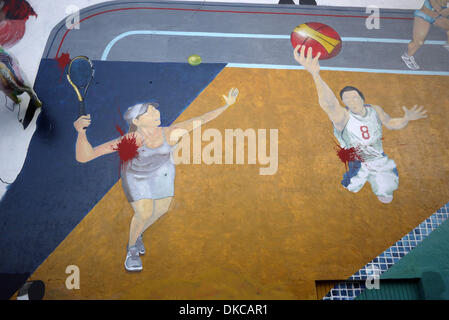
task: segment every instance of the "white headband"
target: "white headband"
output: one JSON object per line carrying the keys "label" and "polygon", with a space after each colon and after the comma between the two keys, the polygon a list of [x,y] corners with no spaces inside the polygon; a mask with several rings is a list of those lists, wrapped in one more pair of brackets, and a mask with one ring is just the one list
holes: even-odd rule
{"label": "white headband", "polygon": [[124,119],[129,123],[127,124],[132,124],[132,121],[139,116],[145,113],[147,110],[146,104],[137,104],[133,106],[128,108],[124,115]]}

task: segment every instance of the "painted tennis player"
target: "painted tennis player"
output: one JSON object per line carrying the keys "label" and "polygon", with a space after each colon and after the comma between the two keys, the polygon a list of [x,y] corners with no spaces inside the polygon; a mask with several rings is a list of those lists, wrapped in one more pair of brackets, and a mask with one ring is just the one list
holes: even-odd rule
{"label": "painted tennis player", "polygon": [[174,195],[175,166],[173,160],[173,150],[182,137],[175,141],[169,138],[180,129],[186,134],[194,129],[194,120],[196,125],[200,120],[202,125],[216,118],[230,106],[235,103],[239,92],[237,88],[232,88],[227,96],[223,95],[226,105],[197,117],[166,127],[161,127],[160,114],[157,103],[146,103],[134,105],[127,110],[124,116],[130,127],[128,133],[123,136],[93,148],[87,138],[85,129],[91,124],[90,115],[80,117],[74,122],[74,126],[78,133],[76,144],[76,160],[83,163],[116,151],[119,144],[123,139],[131,139],[135,137],[138,148],[138,156],[129,161],[123,168],[121,174],[124,192],[134,211],[133,217],[131,221],[125,266],[127,271],[139,271],[143,269],[142,262],[139,256],[145,253],[142,237],[143,232],[162,215],[167,212]]}
{"label": "painted tennis player", "polygon": [[382,125],[391,130],[398,130],[404,128],[412,120],[426,118],[426,110],[422,107],[415,106],[411,109],[403,108],[405,115],[401,118],[391,118],[380,106],[365,104],[365,99],[362,93],[356,88],[347,86],[341,90],[340,96],[346,108],[341,106],[336,96],[320,76],[319,54],[312,60],[312,48],[308,49],[307,56],[305,56],[305,46],[301,47],[300,53],[298,53],[299,45],[294,50],[294,57],[312,76],[317,89],[320,106],[328,115],[334,126],[334,133],[342,148],[357,150],[357,159],[349,161],[348,170],[343,176],[342,185],[351,192],[358,192],[368,180],[371,185],[372,190],[381,202],[390,203],[393,199],[393,192],[398,188],[399,178],[395,162],[384,153],[382,143]]}

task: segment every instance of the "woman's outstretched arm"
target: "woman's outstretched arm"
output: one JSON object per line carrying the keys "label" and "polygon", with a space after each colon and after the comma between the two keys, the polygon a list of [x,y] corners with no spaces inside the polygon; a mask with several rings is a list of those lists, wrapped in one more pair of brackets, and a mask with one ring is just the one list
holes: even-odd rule
{"label": "woman's outstretched arm", "polygon": [[74,127],[78,133],[76,144],[76,160],[79,162],[84,163],[92,160],[103,155],[115,152],[117,145],[121,138],[115,139],[93,148],[89,142],[86,133],[86,129],[91,123],[90,115],[88,115],[79,117],[74,123]]}
{"label": "woman's outstretched arm", "polygon": [[230,106],[235,103],[239,92],[237,88],[233,88],[229,91],[228,96],[222,95],[226,103],[225,105],[221,107],[211,111],[204,114],[179,123],[175,123],[166,129],[169,136],[174,130],[178,129],[185,130],[186,133],[192,131],[198,125],[203,125],[216,118],[224,111]]}

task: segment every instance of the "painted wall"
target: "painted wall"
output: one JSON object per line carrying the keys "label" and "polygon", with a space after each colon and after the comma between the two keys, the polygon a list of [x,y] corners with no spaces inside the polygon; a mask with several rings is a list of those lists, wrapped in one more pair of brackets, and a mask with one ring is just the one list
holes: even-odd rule
{"label": "painted wall", "polygon": [[[106,2],[102,0],[79,0],[75,2],[71,0],[28,0],[38,14],[38,18],[32,17],[26,22],[27,30],[22,40],[8,51],[17,58],[30,84],[34,83],[46,41],[53,27],[67,15],[66,11],[69,6],[75,3],[80,9],[99,3]],[[12,183],[16,178],[24,163],[26,152],[31,138],[36,128],[35,124],[39,111],[25,132],[22,126],[17,120],[18,110],[11,112],[4,108],[0,108],[0,136],[6,136],[10,138],[0,140],[0,176],[5,182]],[[336,6],[363,6],[374,5],[384,8],[416,9],[424,0],[403,0],[394,2],[381,0],[360,0],[356,2],[349,0],[318,0],[317,5]],[[256,3],[274,4],[277,0],[261,0],[231,1],[227,0],[223,2]],[[0,182],[0,200],[7,190],[8,184]],[[24,114],[28,101],[26,97],[21,105],[20,119]],[[0,104],[2,103],[3,95],[0,99]]]}
{"label": "painted wall", "polygon": [[[123,256],[132,209],[126,201],[118,179],[118,159],[111,155],[87,165],[76,163],[73,156],[75,136],[72,122],[76,114],[71,88],[60,80],[56,61],[51,57],[42,61],[35,87],[47,104],[46,113],[39,117],[36,134],[19,156],[29,153],[23,171],[0,206],[6,216],[4,226],[21,226],[2,238],[6,244],[21,244],[24,259],[4,260],[0,265],[5,270],[35,271],[33,278],[48,282],[48,298],[58,299],[91,298],[143,298],[219,298],[223,299],[254,298],[315,299],[315,280],[345,279],[447,201],[447,193],[438,183],[448,179],[445,163],[439,147],[447,145],[447,115],[440,106],[448,101],[445,94],[449,78],[434,75],[386,74],[334,70],[321,73],[335,91],[348,84],[362,88],[369,102],[381,105],[392,115],[400,116],[400,105],[426,104],[433,121],[419,121],[400,131],[384,131],[385,151],[398,163],[401,185],[392,204],[387,206],[378,202],[368,185],[355,195],[343,189],[339,182],[345,168],[336,155],[331,123],[319,107],[311,78],[304,70],[285,70],[254,68],[225,68],[205,63],[195,71],[211,68],[210,76],[199,75],[196,89],[178,102],[181,92],[171,95],[172,86],[187,89],[191,67],[183,61],[164,65],[147,61],[99,61],[91,98],[95,125],[89,132],[96,145],[117,135],[114,125],[121,120],[117,107],[124,111],[136,96],[142,99],[159,94],[167,124],[175,120],[184,107],[190,106],[177,120],[186,120],[220,105],[221,95],[234,86],[240,89],[239,103],[211,126],[223,130],[227,128],[279,128],[279,172],[272,176],[258,177],[258,167],[247,165],[236,166],[202,165],[179,167],[176,182],[176,199],[170,213],[157,222],[146,239],[149,251],[145,258],[146,272],[135,278],[123,271]],[[84,273],[82,290],[74,292],[65,288],[65,266],[78,264]],[[62,50],[69,50],[70,42],[77,45],[76,50],[84,50],[74,30]],[[35,238],[39,238],[39,251],[25,245]],[[87,24],[85,30],[94,30],[97,37],[99,28]],[[5,128],[4,137],[19,138]],[[31,232],[23,232],[32,223],[36,226]],[[21,202],[24,191],[32,196]],[[51,184],[48,192],[42,187],[44,182]],[[291,48],[288,42],[286,47],[291,61]],[[177,106],[176,112],[170,113],[171,104]],[[143,24],[128,28],[153,27]],[[127,58],[126,50],[116,50]],[[135,41],[131,46],[138,46],[144,42]],[[19,158],[8,149],[9,156]],[[142,21],[129,19],[138,25]]]}

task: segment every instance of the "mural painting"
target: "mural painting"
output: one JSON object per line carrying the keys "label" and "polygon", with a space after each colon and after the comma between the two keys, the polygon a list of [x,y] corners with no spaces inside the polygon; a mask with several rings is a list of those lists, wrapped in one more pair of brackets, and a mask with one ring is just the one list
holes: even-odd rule
{"label": "mural painting", "polygon": [[[15,180],[10,182],[0,201],[0,241],[5,249],[1,251],[0,276],[9,280],[6,300],[23,296],[23,283],[37,280],[45,284],[45,299],[322,299],[319,283],[345,281],[448,202],[449,168],[447,164],[449,57],[446,29],[449,13],[443,1],[425,1],[421,10],[381,9],[373,28],[364,8],[205,2],[110,1],[89,5],[54,25],[46,43],[33,87],[25,83],[18,63],[4,49],[21,40],[17,33],[1,33],[0,69],[2,73],[2,92],[17,105],[23,93],[31,96],[22,125],[25,129],[35,121],[36,129],[27,149],[25,161]],[[3,9],[14,4],[20,8],[22,22],[37,14],[26,1],[3,1],[0,30],[13,27],[2,24],[16,17]]]}

